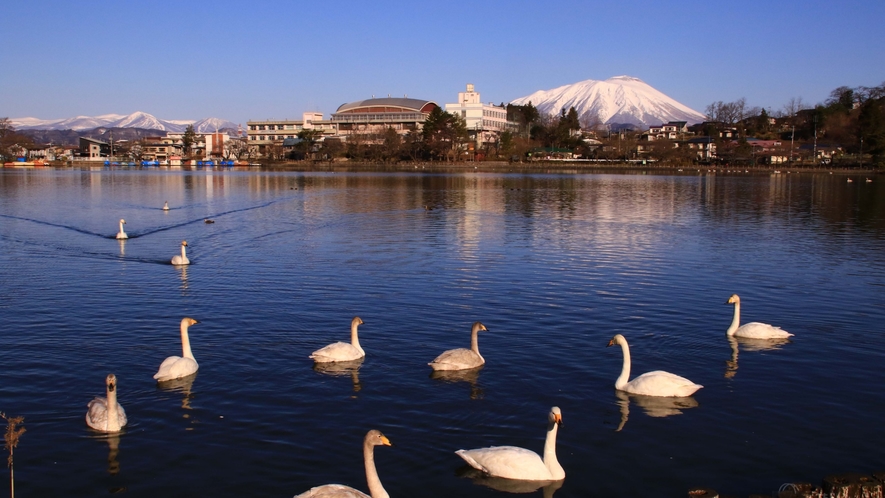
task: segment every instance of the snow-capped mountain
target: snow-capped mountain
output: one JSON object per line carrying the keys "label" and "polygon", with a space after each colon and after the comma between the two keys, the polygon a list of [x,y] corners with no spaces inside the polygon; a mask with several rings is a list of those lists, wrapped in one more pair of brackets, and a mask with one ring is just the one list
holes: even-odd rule
{"label": "snow-capped mountain", "polygon": [[542,90],[512,101],[516,105],[524,105],[530,102],[543,114],[558,115],[562,109],[575,108],[582,122],[597,122],[601,124],[624,124],[628,123],[645,127],[662,124],[671,121],[686,121],[690,124],[702,122],[706,119],[704,115],[676,101],[637,78],[628,76],[616,76],[603,81],[587,80],[549,90]]}
{"label": "snow-capped mountain", "polygon": [[171,132],[185,132],[187,125],[193,125],[196,133],[210,133],[225,128],[237,128],[238,124],[218,118],[209,118],[198,120],[163,120],[147,113],[138,111],[128,115],[108,114],[97,116],[79,116],[67,119],[45,120],[31,117],[10,119],[11,123],[16,129],[25,130],[88,130],[100,127],[115,128],[131,128],[150,129]]}

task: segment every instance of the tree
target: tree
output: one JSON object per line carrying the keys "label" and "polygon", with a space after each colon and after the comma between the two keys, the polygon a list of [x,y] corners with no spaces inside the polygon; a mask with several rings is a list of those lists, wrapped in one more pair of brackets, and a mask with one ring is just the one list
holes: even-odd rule
{"label": "tree", "polygon": [[384,160],[394,162],[398,160],[401,152],[403,142],[402,138],[396,130],[389,126],[385,131],[383,135],[382,152],[382,156]]}
{"label": "tree", "polygon": [[5,160],[9,160],[22,155],[30,148],[33,147],[34,143],[31,137],[18,133],[8,118],[0,118],[0,159]]}
{"label": "tree", "polygon": [[879,97],[881,98],[868,100],[861,106],[857,122],[859,139],[863,141],[864,152],[871,154],[880,162],[885,154],[885,97]]}
{"label": "tree", "polygon": [[465,122],[460,116],[446,112],[436,106],[426,119],[423,128],[424,141],[433,157],[454,160],[460,152],[462,145],[468,140],[468,134]]}
{"label": "tree", "polygon": [[224,150],[225,158],[229,160],[234,159],[239,160],[250,155],[250,148],[246,139],[238,138],[231,138],[224,143]]}
{"label": "tree", "polygon": [[196,140],[196,134],[193,125],[188,125],[184,133],[182,138],[182,142],[183,150],[185,155],[189,155],[191,151],[192,147]]}

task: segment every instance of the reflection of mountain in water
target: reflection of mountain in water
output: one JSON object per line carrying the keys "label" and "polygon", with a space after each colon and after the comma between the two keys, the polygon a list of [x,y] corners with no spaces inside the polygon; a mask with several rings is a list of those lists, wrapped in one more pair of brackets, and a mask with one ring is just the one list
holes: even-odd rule
{"label": "reflection of mountain in water", "polygon": [[484,395],[483,391],[478,382],[480,371],[484,368],[482,366],[467,370],[454,370],[450,371],[438,370],[431,371],[430,378],[438,381],[450,383],[457,383],[464,382],[470,384],[470,399],[482,399]]}
{"label": "reflection of mountain in water", "polygon": [[630,394],[617,389],[616,394],[618,399],[617,403],[620,409],[621,419],[618,427],[615,431],[620,431],[624,428],[629,416],[629,406],[631,402],[642,408],[646,415],[651,417],[660,418],[682,414],[683,410],[693,408],[699,406],[698,402],[692,397],[661,397]]}
{"label": "reflection of mountain in water", "polygon": [[353,388],[353,392],[359,392],[362,388],[358,373],[360,368],[363,363],[365,358],[361,358],[356,360],[344,362],[314,363],[313,369],[317,372],[326,375],[337,377],[350,376]]}
{"label": "reflection of mountain in water", "polygon": [[474,484],[484,486],[499,491],[516,494],[525,494],[534,492],[541,489],[544,498],[551,498],[557,490],[561,488],[565,480],[553,481],[531,481],[508,479],[497,477],[489,476],[478,470],[468,465],[464,465],[456,471],[456,476],[470,478]]}
{"label": "reflection of mountain in water", "polygon": [[785,345],[791,342],[788,338],[764,339],[753,339],[730,336],[726,338],[728,339],[732,352],[730,360],[726,360],[726,369],[724,377],[730,379],[735,377],[738,366],[739,349],[743,348],[746,351],[750,352],[779,350]]}

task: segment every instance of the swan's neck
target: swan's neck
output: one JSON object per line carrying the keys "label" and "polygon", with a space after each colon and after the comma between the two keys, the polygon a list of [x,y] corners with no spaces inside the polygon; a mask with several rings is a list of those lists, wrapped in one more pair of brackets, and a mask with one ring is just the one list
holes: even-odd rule
{"label": "swan's neck", "polygon": [[123,224],[121,221],[119,224],[119,231],[121,234],[125,233],[124,231]]}
{"label": "swan's neck", "polygon": [[359,351],[364,354],[364,350],[361,347],[358,338],[358,323],[351,323],[351,344]]}
{"label": "swan's neck", "polygon": [[617,379],[615,385],[616,389],[622,389],[627,383],[629,379],[630,372],[631,366],[631,361],[629,347],[625,342],[620,342],[621,347],[623,355],[623,363],[622,370],[620,375]]}
{"label": "swan's neck", "polygon": [[740,323],[740,303],[734,303],[734,313],[732,322],[726,332],[728,336],[732,336],[736,331],[739,327]]}
{"label": "swan's neck", "polygon": [[389,495],[383,487],[378,476],[374,461],[373,445],[367,443],[364,444],[364,458],[369,495],[373,498],[389,498]]}
{"label": "swan's neck", "polygon": [[186,259],[186,246],[182,244],[181,247],[181,257],[183,260]]}
{"label": "swan's neck", "polygon": [[556,453],[556,437],[558,429],[558,424],[555,422],[551,422],[548,428],[544,450],[543,461],[554,480],[558,480],[564,478],[565,474],[564,470],[557,460]]}
{"label": "swan's neck", "polygon": [[116,386],[114,390],[107,389],[107,430],[112,431],[119,430],[120,428],[118,422],[118,407],[116,391]]}
{"label": "swan's neck", "polygon": [[195,360],[191,348],[189,338],[188,330],[188,326],[186,323],[182,323],[180,328],[181,330],[181,339],[182,343],[183,357],[189,358]]}
{"label": "swan's neck", "polygon": [[473,327],[471,335],[471,350],[477,354],[481,359],[482,357],[479,351],[478,342],[478,336],[479,328],[477,327]]}

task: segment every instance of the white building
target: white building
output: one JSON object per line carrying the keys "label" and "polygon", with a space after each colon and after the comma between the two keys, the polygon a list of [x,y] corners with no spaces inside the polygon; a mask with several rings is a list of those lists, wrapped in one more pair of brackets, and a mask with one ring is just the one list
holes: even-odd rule
{"label": "white building", "polygon": [[483,144],[494,143],[498,141],[501,133],[509,130],[514,132],[517,128],[517,124],[507,120],[507,108],[492,103],[483,104],[480,98],[480,93],[475,91],[473,84],[467,84],[465,92],[458,92],[458,103],[447,103],[444,108],[447,112],[458,115],[465,121],[467,130],[476,141],[477,148],[481,148]]}

